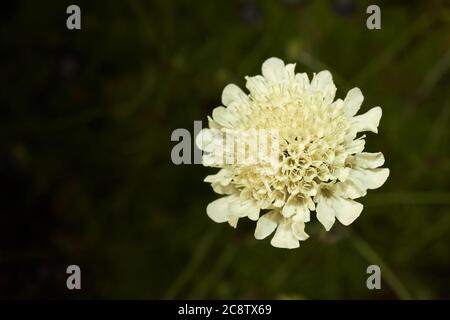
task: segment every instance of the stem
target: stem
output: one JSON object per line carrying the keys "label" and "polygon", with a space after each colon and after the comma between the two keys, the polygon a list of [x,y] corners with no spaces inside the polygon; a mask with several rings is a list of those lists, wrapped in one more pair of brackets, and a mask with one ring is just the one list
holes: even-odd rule
{"label": "stem", "polygon": [[172,299],[178,295],[178,294],[189,280],[200,265],[206,256],[212,244],[214,239],[217,235],[217,228],[214,229],[204,235],[204,236],[199,243],[195,252],[192,256],[189,262],[184,270],[173,283],[164,295],[162,299]]}

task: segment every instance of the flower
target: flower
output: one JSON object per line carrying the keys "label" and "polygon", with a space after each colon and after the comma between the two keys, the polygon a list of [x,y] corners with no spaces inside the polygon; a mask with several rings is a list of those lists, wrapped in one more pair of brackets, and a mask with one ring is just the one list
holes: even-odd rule
{"label": "flower", "polygon": [[382,113],[381,107],[375,107],[363,114],[356,115],[363,101],[363,96],[359,88],[352,88],[343,99],[334,100],[336,89],[329,71],[322,71],[314,75],[311,82],[306,73],[295,73],[295,64],[286,64],[278,58],[270,58],[262,64],[262,75],[246,77],[246,84],[249,94],[244,93],[238,86],[229,83],[222,92],[222,106],[215,108],[209,118],[209,128],[203,129],[197,137],[197,145],[204,151],[211,151],[214,145],[227,156],[236,152],[224,145],[224,133],[248,131],[254,129],[277,130],[278,136],[271,135],[271,146],[277,145],[276,161],[261,161],[249,164],[240,162],[228,163],[212,161],[210,153],[203,155],[203,165],[222,168],[217,174],[206,177],[205,181],[211,183],[213,191],[224,196],[207,205],[207,215],[214,221],[219,223],[228,222],[232,227],[236,227],[239,219],[245,217],[256,221],[255,239],[262,239],[274,233],[271,243],[276,248],[296,248],[309,237],[304,228],[310,220],[311,213],[315,212],[316,219],[329,231],[336,220],[348,227],[361,213],[364,206],[354,199],[365,196],[368,189],[375,189],[383,185],[389,175],[389,168],[378,168],[384,164],[384,154],[363,152],[365,145],[365,135],[357,135],[361,132],[370,131],[376,133]]}

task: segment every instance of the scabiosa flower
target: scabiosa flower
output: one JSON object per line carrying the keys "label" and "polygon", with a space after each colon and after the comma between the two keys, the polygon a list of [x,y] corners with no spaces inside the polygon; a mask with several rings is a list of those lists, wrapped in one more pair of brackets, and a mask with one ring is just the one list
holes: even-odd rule
{"label": "scabiosa flower", "polygon": [[203,165],[222,168],[217,174],[206,177],[205,181],[211,183],[213,190],[224,196],[207,205],[207,214],[214,221],[220,223],[227,222],[235,228],[239,218],[247,217],[256,222],[255,239],[263,239],[275,232],[271,242],[274,247],[285,248],[296,248],[309,237],[305,230],[305,224],[310,221],[312,212],[328,232],[337,219],[343,225],[349,225],[362,213],[363,205],[354,200],[365,196],[368,189],[379,188],[386,180],[389,174],[389,168],[378,168],[385,163],[382,153],[364,153],[365,135],[357,135],[361,132],[370,131],[376,133],[382,113],[381,107],[375,107],[363,114],[356,115],[363,101],[363,96],[359,88],[352,88],[343,99],[334,100],[336,89],[329,71],[318,72],[310,81],[306,73],[295,73],[295,64],[286,64],[278,58],[270,58],[262,64],[262,75],[246,78],[246,84],[249,94],[244,93],[238,86],[229,83],[222,92],[222,106],[215,108],[209,120],[209,128],[203,129],[197,137],[197,144],[203,151],[211,151],[211,146],[218,146],[227,155],[236,151],[223,146],[224,138],[216,133],[243,131],[254,129],[277,130],[278,134],[271,144],[277,143],[277,161],[260,161],[256,163],[219,163],[212,161],[210,153],[203,156]]}

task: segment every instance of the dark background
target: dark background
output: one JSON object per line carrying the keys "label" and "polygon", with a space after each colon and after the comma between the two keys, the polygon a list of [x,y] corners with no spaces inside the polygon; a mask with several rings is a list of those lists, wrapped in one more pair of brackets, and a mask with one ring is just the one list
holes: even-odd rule
{"label": "dark background", "polygon": [[[391,298],[450,299],[450,161],[449,157],[450,91],[450,1],[308,1],[304,0],[246,1],[126,1],[6,1],[1,4],[0,122],[0,298],[234,298],[238,299]],[[385,185],[363,197],[364,213],[350,228],[336,226],[327,234],[316,221],[308,226],[311,238],[294,251],[272,248],[268,242],[253,239],[254,222],[242,221],[237,230],[211,222],[205,211],[208,203],[218,197],[202,179],[216,170],[196,165],[173,165],[170,158],[172,130],[182,127],[193,131],[193,120],[204,120],[220,102],[221,89],[231,81],[243,87],[245,75],[259,74],[262,62],[273,55],[297,64],[297,71],[316,72],[327,68],[332,72],[341,98],[354,86],[360,87],[366,97],[361,112],[379,104],[384,110],[378,135],[369,134],[366,150],[383,152],[392,174]],[[82,291],[66,290],[66,266],[77,263],[82,269]],[[383,290],[366,289],[366,267],[372,264],[381,265]],[[382,30],[366,29],[366,6],[376,3],[381,7]],[[81,31],[66,29],[66,7],[72,3],[81,6]]]}

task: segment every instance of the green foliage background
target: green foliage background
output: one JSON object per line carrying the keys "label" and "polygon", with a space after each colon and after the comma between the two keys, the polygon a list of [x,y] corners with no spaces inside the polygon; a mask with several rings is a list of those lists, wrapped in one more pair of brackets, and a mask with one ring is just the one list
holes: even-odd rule
{"label": "green foliage background", "polygon": [[[370,31],[365,26],[369,1],[162,1],[18,1],[2,5],[0,124],[0,185],[0,296],[8,298],[179,298],[313,299],[360,298],[374,299],[399,298],[450,298],[450,161],[449,157],[450,91],[450,10],[448,1],[375,1],[382,9],[382,29]],[[204,212],[208,203],[217,197],[202,178],[216,170],[194,165],[175,166],[170,160],[171,132],[178,127],[193,130],[193,120],[204,120],[219,103],[223,87],[231,82],[244,86],[244,76],[259,74],[262,62],[273,55],[297,64],[297,70],[311,74],[328,68],[333,74],[341,99],[353,86],[359,86],[366,97],[361,112],[379,104],[384,109],[379,135],[369,134],[366,150],[383,152],[392,174],[385,185],[361,200],[366,207],[358,220],[348,229],[335,225],[329,234],[316,222],[306,227],[311,236],[298,250],[280,250],[253,238],[254,222],[242,221],[237,230],[211,222]],[[70,292],[65,287],[65,267],[76,263],[82,268],[82,291]],[[82,8],[82,30],[70,31],[65,28],[67,5],[75,3]],[[382,266],[382,291],[366,289],[366,268],[373,263]]]}

